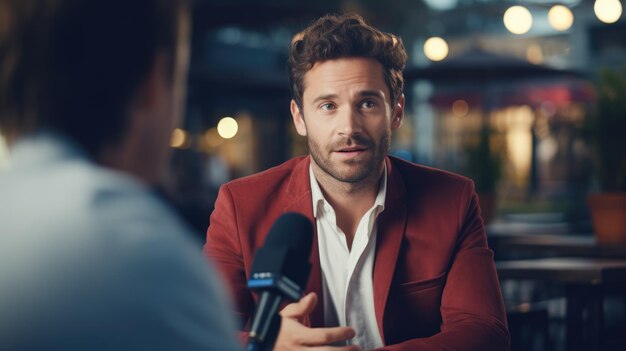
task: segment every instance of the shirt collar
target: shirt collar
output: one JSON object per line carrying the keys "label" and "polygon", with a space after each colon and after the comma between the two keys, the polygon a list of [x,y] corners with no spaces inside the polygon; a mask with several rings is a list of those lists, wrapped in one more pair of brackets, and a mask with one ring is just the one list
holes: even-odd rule
{"label": "shirt collar", "polygon": [[[313,210],[313,217],[317,219],[318,208],[326,202],[325,198],[314,175],[311,162],[309,166],[310,185],[311,187]],[[382,179],[380,183],[377,195],[375,199],[373,207],[377,207],[379,209],[378,212],[383,212],[385,205],[386,194],[387,188],[387,167],[385,161],[383,172]]]}
{"label": "shirt collar", "polygon": [[80,159],[89,160],[88,156],[79,145],[61,133],[50,130],[39,130],[29,135],[25,136],[16,141],[9,153],[11,164],[11,169],[17,170],[40,166],[46,162],[73,159]]}

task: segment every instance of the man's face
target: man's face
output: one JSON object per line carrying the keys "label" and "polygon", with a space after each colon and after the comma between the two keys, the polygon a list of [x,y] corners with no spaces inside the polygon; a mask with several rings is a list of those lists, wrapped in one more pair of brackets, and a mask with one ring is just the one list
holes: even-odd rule
{"label": "man's face", "polygon": [[184,108],[190,47],[189,42],[189,33],[190,29],[188,12],[181,12],[180,16],[177,45],[175,51],[171,53],[160,53],[157,69],[159,73],[154,81],[153,88],[154,93],[153,102],[147,109],[142,124],[137,133],[143,135],[136,140],[141,140],[142,156],[148,164],[144,167],[148,176],[148,183],[159,183],[168,176],[168,163],[171,151],[169,143],[173,129],[179,126],[184,112]]}
{"label": "man's face", "polygon": [[174,127],[178,126],[184,114],[189,61],[190,53],[190,14],[186,11],[181,11],[179,24],[179,28],[176,52],[174,64],[173,90],[172,94],[173,98],[174,121],[173,122]]}
{"label": "man's face", "polygon": [[404,97],[400,97],[396,106],[391,106],[390,91],[385,83],[382,65],[374,59],[357,57],[349,57],[330,60],[316,63],[304,76],[303,106],[301,111],[292,99],[291,110],[297,132],[307,138],[314,167],[338,181],[348,183],[358,183],[368,179],[378,179],[383,167],[384,158],[389,148],[391,132],[400,126],[403,115]]}

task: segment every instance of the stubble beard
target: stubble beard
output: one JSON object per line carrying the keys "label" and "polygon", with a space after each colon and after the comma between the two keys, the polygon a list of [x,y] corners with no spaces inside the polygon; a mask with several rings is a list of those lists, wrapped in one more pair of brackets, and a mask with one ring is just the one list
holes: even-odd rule
{"label": "stubble beard", "polygon": [[[390,144],[390,131],[386,131],[377,146],[371,139],[357,135],[334,143],[329,146],[328,150],[324,150],[316,143],[310,139],[308,141],[309,150],[313,160],[322,171],[336,180],[342,182],[352,184],[360,183],[365,180],[374,172],[381,167],[385,156],[389,150]],[[357,170],[352,172],[349,170],[344,172],[340,169],[342,165],[333,164],[330,158],[331,152],[339,147],[357,145],[366,146],[372,154],[369,162],[363,160],[359,157],[354,159],[343,161],[344,165],[350,165]]]}

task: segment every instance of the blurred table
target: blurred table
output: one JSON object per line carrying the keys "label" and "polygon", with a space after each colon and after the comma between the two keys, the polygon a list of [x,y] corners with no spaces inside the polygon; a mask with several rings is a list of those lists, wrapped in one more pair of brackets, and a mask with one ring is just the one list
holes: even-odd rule
{"label": "blurred table", "polygon": [[604,317],[603,312],[603,298],[607,289],[624,289],[626,282],[626,259],[580,258],[544,258],[540,259],[517,260],[497,262],[496,264],[500,280],[511,279],[540,280],[563,284],[566,289],[567,310],[566,317],[567,350],[601,350],[603,343],[602,334]]}
{"label": "blurred table", "polygon": [[489,242],[490,247],[494,250],[499,259],[504,259],[508,256],[515,255],[542,257],[556,257],[567,256],[597,258],[615,258],[626,259],[626,245],[609,245],[597,243],[594,235],[572,235],[560,234],[556,235],[528,234],[511,234],[496,232],[489,232],[487,237]]}

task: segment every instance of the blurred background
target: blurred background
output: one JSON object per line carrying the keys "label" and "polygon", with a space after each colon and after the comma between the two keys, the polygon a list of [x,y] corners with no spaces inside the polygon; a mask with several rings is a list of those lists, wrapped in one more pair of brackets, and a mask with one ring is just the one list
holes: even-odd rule
{"label": "blurred background", "polygon": [[[291,37],[318,17],[327,13],[357,12],[380,29],[401,36],[411,59],[405,72],[407,108],[403,126],[394,135],[391,153],[407,160],[467,175],[475,180],[491,245],[495,252],[510,319],[514,350],[624,349],[626,260],[626,23],[622,2],[615,0],[514,1],[494,0],[324,0],[308,1],[272,0],[197,0],[193,2],[193,41],[185,122],[172,136],[172,177],[164,189],[180,212],[194,227],[202,243],[219,185],[225,182],[275,166],[296,155],[308,154],[306,140],[295,133],[289,111],[289,94],[286,61]],[[619,211],[599,221],[609,228],[608,238],[599,237],[589,195],[608,190],[613,202],[604,206]],[[557,273],[570,266],[582,269],[568,274],[587,277],[585,267],[601,275],[582,281],[560,281],[558,277],[540,275],[553,267]],[[526,276],[509,263],[546,261],[554,265]],[[10,167],[10,159],[0,135],[0,170]],[[608,278],[603,265],[608,261],[620,268]]]}
{"label": "blurred background", "polygon": [[289,44],[293,35],[319,16],[331,12],[356,12],[381,29],[401,35],[410,55],[406,76],[407,115],[403,126],[393,138],[392,154],[409,160],[465,174],[475,179],[487,217],[497,220],[519,218],[516,214],[540,213],[541,220],[568,223],[564,230],[591,231],[585,199],[587,191],[596,187],[589,147],[580,128],[583,120],[593,112],[596,79],[603,66],[622,70],[626,60],[626,24],[619,1],[540,1],[398,0],[386,2],[378,0],[321,0],[313,2],[232,0],[226,1],[194,1],[193,47],[186,118],[183,126],[173,133],[171,144],[174,149],[172,164],[173,176],[168,190],[200,230],[204,231],[218,187],[228,180],[257,172],[279,164],[293,156],[307,153],[306,141],[294,132],[289,111],[289,95],[286,62]]}

